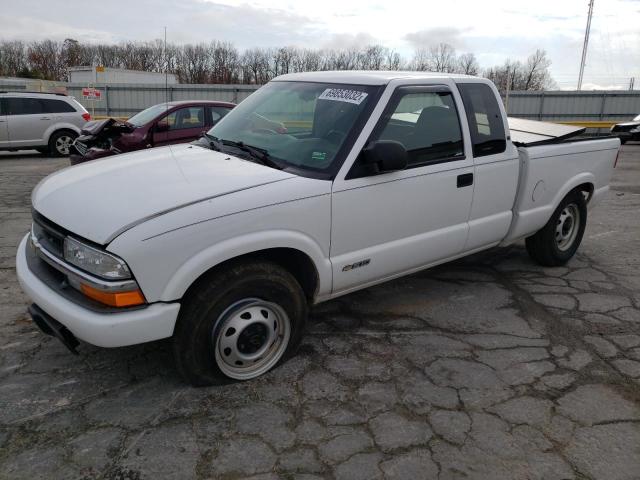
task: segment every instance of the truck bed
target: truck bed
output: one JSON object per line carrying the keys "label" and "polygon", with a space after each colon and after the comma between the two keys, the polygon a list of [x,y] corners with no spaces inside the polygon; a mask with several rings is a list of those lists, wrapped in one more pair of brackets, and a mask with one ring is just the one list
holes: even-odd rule
{"label": "truck bed", "polygon": [[520,169],[518,192],[513,211],[514,216],[510,230],[503,244],[509,243],[523,237],[529,236],[544,226],[559,203],[570,191],[581,185],[589,185],[589,208],[599,202],[609,190],[609,182],[620,144],[619,139],[610,137],[596,139],[582,139],[574,141],[557,140],[561,143],[550,143],[519,147]]}

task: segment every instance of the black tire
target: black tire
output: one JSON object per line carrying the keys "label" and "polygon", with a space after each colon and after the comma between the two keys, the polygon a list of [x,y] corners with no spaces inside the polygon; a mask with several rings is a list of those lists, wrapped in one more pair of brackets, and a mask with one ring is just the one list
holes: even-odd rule
{"label": "black tire", "polygon": [[52,134],[49,140],[49,152],[51,156],[56,157],[69,156],[69,148],[71,144],[77,138],[77,134],[70,130],[59,130]]}
{"label": "black tire", "polygon": [[624,138],[620,138],[621,144],[623,145],[627,143],[628,139]]}
{"label": "black tire", "polygon": [[581,242],[585,229],[587,217],[587,208],[585,196],[580,190],[574,190],[563,199],[545,226],[532,236],[526,239],[526,249],[532,259],[544,266],[559,266],[564,264],[573,257]]}
{"label": "black tire", "polygon": [[[233,264],[225,268],[214,270],[199,281],[184,298],[173,336],[173,351],[177,368],[184,380],[195,386],[218,385],[234,380],[244,380],[258,377],[281,363],[295,353],[302,337],[308,309],[305,295],[297,280],[286,270],[274,263],[258,260]],[[248,338],[249,347],[253,347],[263,341],[257,352],[262,348],[268,348],[263,358],[238,367],[234,359],[244,359],[243,355],[253,355],[256,351],[243,351],[241,347],[247,348],[242,338]],[[247,320],[247,326],[235,329],[232,325],[240,327],[239,317],[246,319],[247,310],[256,311],[261,313]],[[264,321],[273,323],[273,332],[264,330]],[[224,342],[232,342],[234,350],[231,355],[229,345],[224,349]],[[239,373],[232,370],[236,368],[245,372]],[[285,330],[288,321],[288,336]],[[272,335],[268,339],[263,335]],[[267,310],[262,309],[267,304]]]}

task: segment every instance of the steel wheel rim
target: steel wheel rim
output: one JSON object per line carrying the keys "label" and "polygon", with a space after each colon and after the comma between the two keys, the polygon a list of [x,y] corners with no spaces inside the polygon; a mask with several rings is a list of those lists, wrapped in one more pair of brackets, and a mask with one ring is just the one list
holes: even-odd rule
{"label": "steel wheel rim", "polygon": [[566,251],[572,246],[578,234],[580,222],[580,212],[576,204],[573,203],[566,206],[561,212],[558,218],[555,231],[555,237],[557,248],[561,251]]}
{"label": "steel wheel rim", "polygon": [[69,153],[69,149],[71,144],[73,140],[70,136],[61,136],[57,138],[55,143],[56,149],[60,154],[66,155]]}
{"label": "steel wheel rim", "polygon": [[282,307],[274,303],[255,298],[247,298],[234,303],[221,314],[216,322],[218,334],[213,339],[215,358],[217,365],[224,374],[233,379],[244,380],[255,378],[269,371],[280,359],[286,350],[291,333],[290,319]]}

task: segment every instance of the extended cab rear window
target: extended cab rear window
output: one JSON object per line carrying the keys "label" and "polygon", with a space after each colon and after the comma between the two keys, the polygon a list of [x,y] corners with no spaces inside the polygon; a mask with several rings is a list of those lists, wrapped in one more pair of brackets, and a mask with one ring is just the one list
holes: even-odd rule
{"label": "extended cab rear window", "polygon": [[506,139],[502,115],[494,92],[488,85],[480,83],[458,83],[458,88],[462,97],[470,130],[474,157],[478,157],[496,154],[506,151]]}

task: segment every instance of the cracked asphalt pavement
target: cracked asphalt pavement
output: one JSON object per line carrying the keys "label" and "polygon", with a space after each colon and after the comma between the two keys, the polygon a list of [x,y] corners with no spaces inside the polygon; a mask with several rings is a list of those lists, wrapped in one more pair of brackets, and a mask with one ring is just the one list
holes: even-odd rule
{"label": "cracked asphalt pavement", "polygon": [[0,479],[185,479],[190,478],[317,479],[639,479],[640,467],[640,144],[624,146],[607,200],[590,213],[586,233],[577,255],[565,268],[543,268],[530,261],[521,243],[502,249],[495,249],[314,307],[299,355],[257,381],[197,389],[183,385],[175,372],[168,341],[117,349],[101,349],[82,344],[79,358],[68,353],[58,341],[40,333],[25,313],[28,301],[16,282],[14,258],[16,245],[30,225],[30,191],[40,178],[66,165],[67,161],[26,154],[0,154]]}

